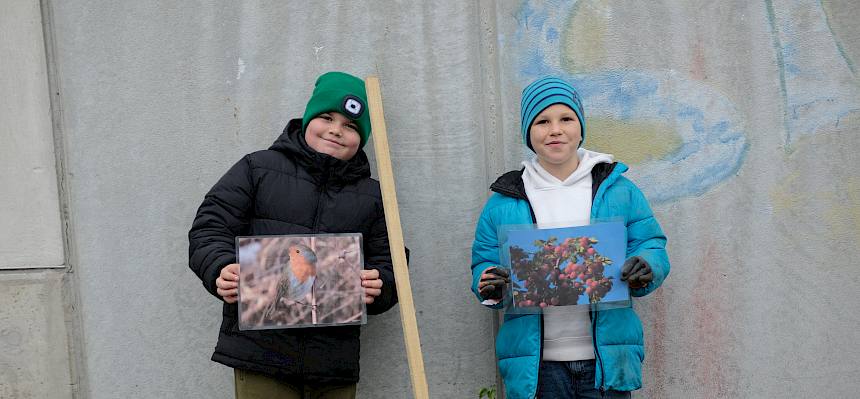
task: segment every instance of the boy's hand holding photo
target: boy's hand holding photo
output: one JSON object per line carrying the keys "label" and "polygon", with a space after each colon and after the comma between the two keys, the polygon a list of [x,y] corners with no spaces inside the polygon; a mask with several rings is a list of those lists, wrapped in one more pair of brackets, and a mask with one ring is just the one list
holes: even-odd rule
{"label": "boy's hand holding photo", "polygon": [[642,257],[636,256],[628,259],[623,266],[620,280],[627,281],[630,288],[636,289],[646,287],[653,279],[653,274],[650,265]]}
{"label": "boy's hand holding photo", "polygon": [[377,296],[381,294],[383,285],[383,281],[379,277],[379,271],[375,269],[367,269],[361,271],[361,283],[365,290],[365,295],[364,300],[365,304],[372,304]]}
{"label": "boy's hand holding photo", "polygon": [[217,293],[222,297],[225,302],[229,304],[236,303],[238,299],[239,265],[237,262],[226,266],[222,269],[219,276],[216,280]]}
{"label": "boy's hand holding photo", "polygon": [[487,269],[482,273],[478,288],[482,298],[486,300],[501,300],[504,296],[506,286],[510,283],[510,273],[505,269],[496,267],[492,267]]}

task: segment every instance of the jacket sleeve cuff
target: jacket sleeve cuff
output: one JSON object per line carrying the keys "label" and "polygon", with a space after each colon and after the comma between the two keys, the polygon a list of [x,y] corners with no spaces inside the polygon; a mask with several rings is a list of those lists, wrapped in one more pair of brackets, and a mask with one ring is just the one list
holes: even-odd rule
{"label": "jacket sleeve cuff", "polygon": [[213,262],[210,265],[204,273],[204,278],[202,280],[204,286],[208,292],[220,300],[224,300],[221,296],[217,294],[217,288],[216,281],[220,274],[222,269],[234,261],[234,257],[227,255],[222,255]]}

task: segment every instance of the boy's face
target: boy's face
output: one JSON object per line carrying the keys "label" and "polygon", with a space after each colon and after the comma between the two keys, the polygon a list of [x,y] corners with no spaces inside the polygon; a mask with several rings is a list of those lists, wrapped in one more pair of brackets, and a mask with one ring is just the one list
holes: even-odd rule
{"label": "boy's face", "polygon": [[581,134],[581,124],[575,112],[565,104],[554,104],[541,112],[533,121],[529,131],[531,145],[538,157],[539,162],[547,166],[573,171],[578,165],[579,160],[577,154],[577,150],[582,139]]}
{"label": "boy's face", "polygon": [[308,122],[305,133],[305,140],[311,148],[318,152],[323,153],[342,160],[350,160],[357,152],[361,141],[357,124],[352,120],[337,112],[327,112],[318,115]]}

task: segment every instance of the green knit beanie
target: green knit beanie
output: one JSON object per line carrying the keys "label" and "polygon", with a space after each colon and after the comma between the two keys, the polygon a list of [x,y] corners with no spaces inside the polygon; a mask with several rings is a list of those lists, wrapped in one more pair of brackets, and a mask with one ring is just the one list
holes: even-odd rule
{"label": "green knit beanie", "polygon": [[337,112],[356,122],[361,140],[359,149],[365,145],[371,133],[371,126],[367,104],[367,99],[364,81],[354,76],[341,72],[329,72],[322,75],[317,79],[313,93],[306,107],[302,121],[302,133],[306,130],[308,124],[314,117],[326,112]]}

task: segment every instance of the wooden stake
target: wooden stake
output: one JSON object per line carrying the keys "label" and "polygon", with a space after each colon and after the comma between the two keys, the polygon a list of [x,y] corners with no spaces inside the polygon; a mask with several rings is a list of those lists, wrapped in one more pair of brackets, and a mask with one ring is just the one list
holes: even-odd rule
{"label": "wooden stake", "polygon": [[381,91],[378,78],[370,75],[366,80],[366,88],[372,128],[372,135],[381,190],[398,296],[403,333],[405,341],[414,399],[429,399],[428,389],[421,350],[414,305],[408,271],[392,167],[384,118]]}

